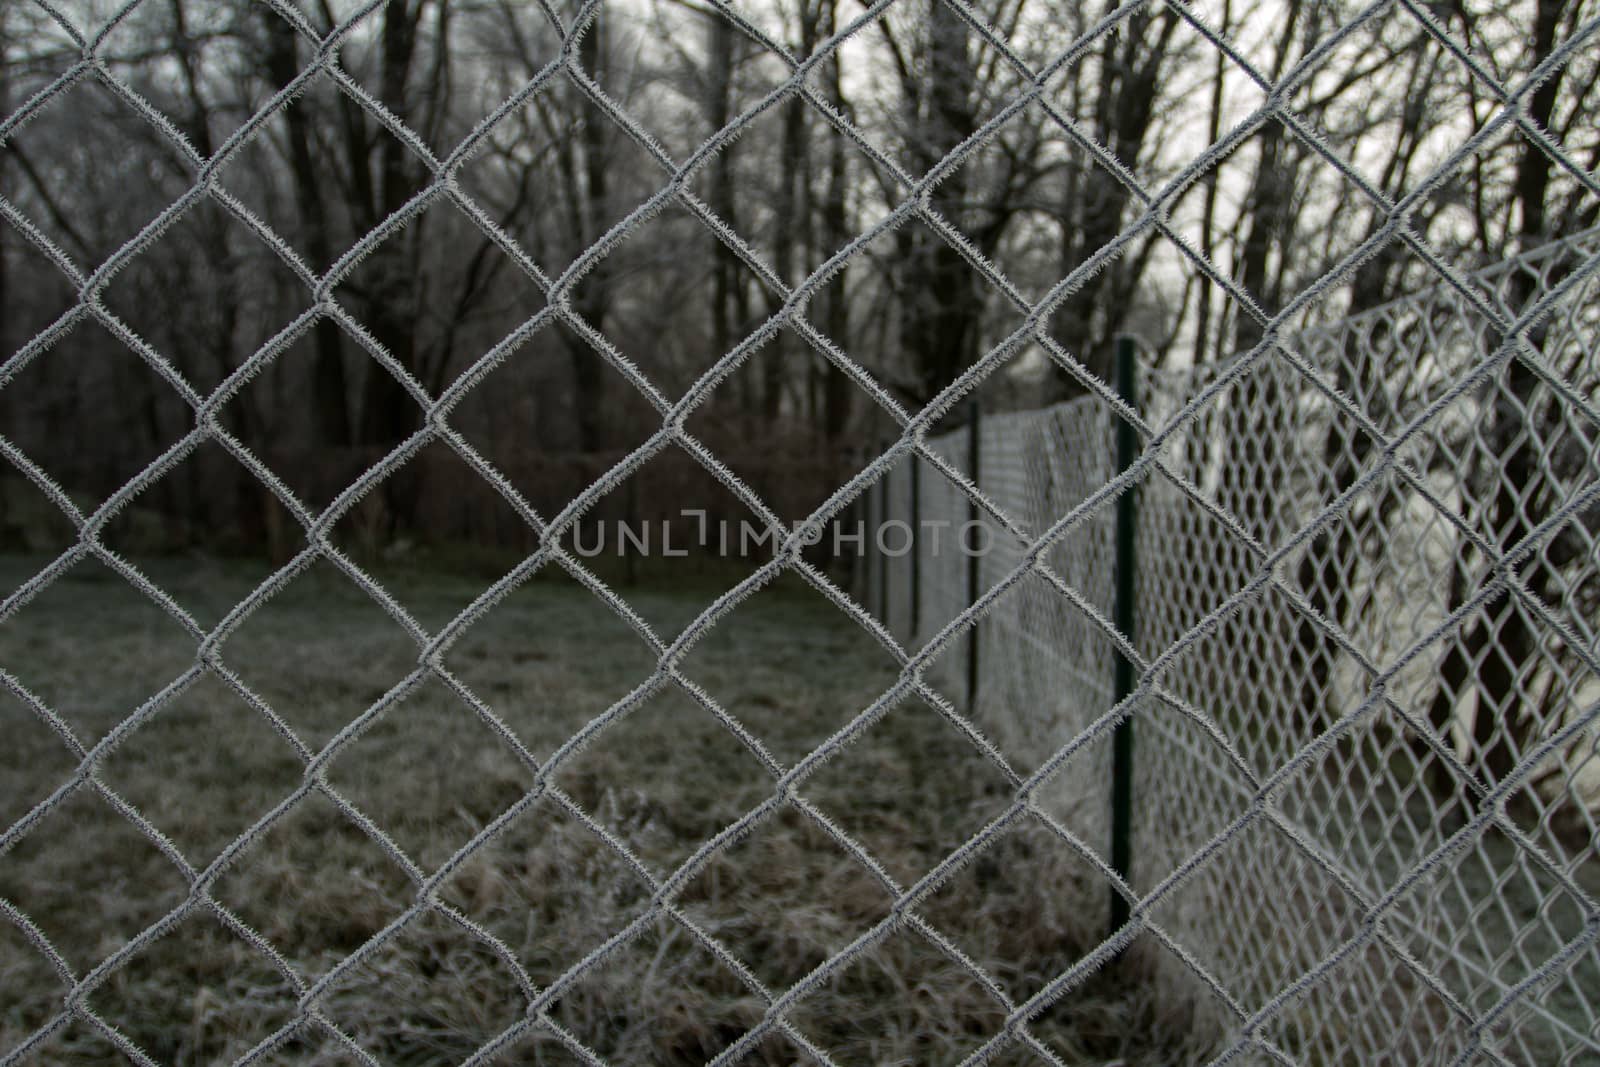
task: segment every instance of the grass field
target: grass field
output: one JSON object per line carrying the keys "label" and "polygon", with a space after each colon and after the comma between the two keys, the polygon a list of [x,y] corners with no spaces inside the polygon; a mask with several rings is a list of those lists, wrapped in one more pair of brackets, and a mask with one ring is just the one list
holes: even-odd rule
{"label": "grass field", "polygon": [[[426,911],[352,967],[334,969],[416,900],[414,877],[323,794],[309,793],[228,864],[212,895],[275,948],[305,988],[334,973],[317,1002],[324,1016],[384,1065],[458,1063],[524,1015],[528,1003],[513,967],[462,927]],[[742,979],[675,919],[661,914],[563,989],[548,1014],[611,1064],[704,1063],[762,1018],[767,1003],[750,976],[776,996],[890,912],[891,895],[874,875],[794,808],[784,808],[702,868],[677,897],[682,912],[750,968]],[[773,790],[773,774],[698,702],[669,685],[561,764],[553,783],[660,879]],[[377,716],[327,763],[327,782],[429,874],[530,789],[534,771],[442,681],[434,677]],[[691,652],[682,669],[787,768],[852,718],[895,680],[896,664],[815,591],[786,579],[738,608]],[[650,908],[650,882],[550,793],[473,851],[442,884],[439,899],[497,937],[540,990]],[[261,715],[216,676],[206,673],[125,738],[103,762],[99,779],[142,813],[199,869],[304,782],[304,761]],[[521,587],[448,650],[443,665],[495,713],[538,761],[648,677],[657,660],[645,641],[576,582],[542,576]],[[0,665],[91,745],[195,662],[195,642],[118,575],[83,563],[0,627]],[[802,794],[868,849],[902,887],[922,876],[1009,800],[1001,776],[929,706],[902,703],[808,781]],[[260,608],[222,647],[222,661],[316,752],[416,667],[417,646],[360,588],[321,563]],[[174,862],[87,788],[65,799],[0,856],[0,895],[30,918],[80,976],[184,900],[189,887]],[[293,1019],[299,991],[268,957],[201,909],[137,954],[88,996],[88,1005],[161,1064],[229,1063]],[[956,1063],[1000,1028],[1006,1011],[976,979],[923,936],[903,929],[843,968],[788,1015],[798,1030],[842,1064]],[[921,913],[1020,1002],[1102,937],[1106,891],[1061,844],[1030,828],[954,875]],[[1167,1064],[1200,1058],[1216,1039],[1182,998],[1159,996],[1133,955],[1043,1012],[1032,1030],[1067,1063]],[[17,694],[0,694],[0,827],[9,827],[72,777],[78,760]],[[60,1011],[65,983],[14,924],[0,919],[0,1060]],[[245,563],[151,560],[145,571],[208,629],[266,573]],[[381,572],[387,588],[431,632],[469,603],[491,578],[410,567]],[[707,577],[694,589],[641,587],[624,593],[657,634],[669,641],[721,588]],[[26,1062],[76,1064],[127,1062],[90,1024],[74,1020],[32,1051]],[[262,1063],[357,1063],[327,1032],[310,1024],[281,1040]],[[503,1050],[497,1062],[564,1064],[577,1058],[542,1028]],[[742,1063],[808,1062],[790,1039],[771,1036]],[[10,558],[0,568],[7,594],[45,561]],[[1013,1047],[997,1063],[1040,1063],[1036,1054]]]}

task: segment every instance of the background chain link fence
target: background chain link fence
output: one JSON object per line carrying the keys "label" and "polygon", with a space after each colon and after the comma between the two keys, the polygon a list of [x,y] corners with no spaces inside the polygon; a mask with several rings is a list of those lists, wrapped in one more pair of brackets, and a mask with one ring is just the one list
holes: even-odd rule
{"label": "background chain link fence", "polygon": [[[935,5],[1024,85],[922,173],[907,171],[813,83],[817,73],[896,6],[867,3],[798,55],[732,6],[710,0],[715,12],[785,65],[787,76],[686,154],[672,154],[584,69],[581,51],[602,3],[543,9],[561,42],[550,61],[442,155],[339,62],[382,3],[359,5],[326,34],[288,0],[263,0],[315,57],[207,152],[108,66],[100,49],[138,0],[90,26],[51,0],[34,3],[82,55],[0,119],[5,143],[78,83],[96,82],[188,164],[192,184],[106,259],[81,264],[9,198],[0,217],[72,285],[74,304],[7,355],[0,390],[78,329],[101,328],[153,370],[193,417],[188,430],[105,501],[85,509],[18,445],[0,438],[0,454],[74,526],[73,544],[0,602],[4,621],[90,559],[121,576],[186,630],[194,665],[93,744],[9,672],[0,681],[69,748],[78,770],[0,834],[0,861],[74,794],[96,793],[167,856],[189,887],[181,903],[87,970],[76,970],[23,909],[0,899],[0,912],[54,968],[65,988],[58,1013],[0,1061],[22,1064],[68,1025],[87,1024],[136,1064],[153,1059],[89,1005],[94,992],[188,916],[206,911],[272,963],[298,997],[294,1016],[239,1059],[259,1063],[303,1029],[322,1031],[359,1063],[379,1062],[324,1007],[338,982],[425,916],[464,928],[519,975],[527,1012],[467,1060],[486,1064],[535,1029],[553,1034],[579,1062],[604,1062],[550,1012],[563,995],[663,915],[677,922],[764,1004],[762,1019],[713,1058],[733,1065],[777,1033],[816,1063],[835,1062],[789,1016],[871,947],[909,929],[944,949],[998,1003],[1005,1022],[965,1062],[1015,1055],[1064,1062],[1029,1030],[1032,1019],[1143,938],[1227,1030],[1219,1062],[1582,1063],[1600,1048],[1593,991],[1600,986],[1593,803],[1599,709],[1594,516],[1600,501],[1594,230],[1468,275],[1417,235],[1410,216],[1494,137],[1522,136],[1585,196],[1600,196],[1594,175],[1529,115],[1541,84],[1594,51],[1600,19],[1578,19],[1531,71],[1504,78],[1461,45],[1429,5],[1379,3],[1346,12],[1322,45],[1283,71],[1261,71],[1209,20],[1178,2],[1162,8],[1262,94],[1259,104],[1153,185],[1048,101],[1050,80],[1151,10],[1144,2],[1109,7],[1077,42],[1037,70],[964,0]],[[780,333],[844,376],[893,429],[893,439],[809,515],[820,525],[863,503],[871,520],[980,520],[994,543],[976,570],[949,544],[874,557],[861,606],[792,531],[754,571],[665,641],[564,542],[586,511],[668,449],[689,454],[762,523],[788,526],[689,425],[711,393]],[[738,605],[783,573],[799,576],[897,659],[897,682],[798,761],[784,765],[680,668],[689,651]],[[571,575],[649,642],[657,667],[555,751],[541,759],[443,664],[447,650],[529,576],[548,567]],[[680,689],[765,766],[772,793],[666,873],[656,873],[552,781],[585,746],[665,689]],[[679,904],[684,887],[717,856],[779,812],[796,812],[877,877],[895,899],[891,912],[787,989],[771,989]],[[1010,803],[917,880],[903,885],[805,798],[808,780],[908,698],[934,706],[1010,784]],[[210,861],[197,866],[98,774],[103,761],[201,678],[221,679],[296,751],[304,781]],[[435,681],[453,692],[533,776],[533,788],[440,865],[426,869],[329,782],[327,766],[411,693]],[[457,409],[531,338],[558,329],[590,346],[651,413],[647,439],[559,509],[537,510],[451,422]],[[1171,204],[1268,123],[1325,160],[1383,222],[1270,311],[1172,223]],[[455,871],[534,805],[551,805],[586,827],[650,886],[649,908],[553,981],[537,986],[504,943],[440,897]],[[1395,7],[1468,72],[1493,114],[1396,200],[1376,188],[1289,104],[1325,57]],[[1019,320],[918,405],[907,403],[807,317],[808,305],[877,238],[914,223],[953,250]],[[304,310],[213,387],[199,388],[102,300],[113,279],[202,203],[221,209],[297,278]],[[559,84],[573,89],[660,170],[656,192],[604,229],[559,273],[544,269],[458,179],[514,112]],[[539,547],[442,627],[426,628],[331,536],[335,526],[428,446],[446,447],[514,509]],[[996,133],[1025,112],[1058,129],[1127,190],[1133,218],[1032,300],[935,207],[934,192]],[[673,398],[585,318],[582,284],[629,236],[668,208],[690,215],[772,295],[771,313]],[[425,165],[427,179],[321,270],[230,191],[223,172],[297,96],[322,80]],[[414,884],[413,904],[313,981],[212,894],[215,885],[278,821],[315,795],[360,825]],[[1131,921],[1025,998],[1013,998],[920,914],[938,889],[1023,824],[1041,827],[1131,903]],[[384,243],[440,203],[455,208],[544,298],[542,307],[435,390],[348,306],[339,288]],[[287,584],[324,561],[368,593],[416,644],[415,667],[325,744],[314,747],[230,668],[225,642]],[[764,114],[797,99],[893,181],[889,209],[793,282],[694,191],[694,179]],[[306,502],[219,418],[227,403],[295,344],[329,322],[390,374],[421,419],[325,505]],[[291,558],[210,628],[102,540],[114,518],[203,445],[220,446],[289,513],[297,533]],[[1145,368],[1139,411],[1049,333],[1052,314],[1143,237],[1155,233],[1223,291],[1257,340],[1193,371]],[[984,416],[977,437],[948,429],[965,398],[1026,348],[1072,379],[1083,398],[1042,411]],[[1402,300],[1344,319],[1324,311],[1338,285],[1389,248],[1405,248],[1436,280]],[[1125,877],[1108,865],[1106,801],[1111,732],[1124,720],[1135,725],[1134,864]],[[1113,627],[1115,500],[1138,492],[1136,633]],[[1119,419],[1138,428],[1139,455],[1119,472],[1113,438]],[[1115,700],[1107,679],[1119,654],[1136,665],[1135,691]],[[977,654],[976,705],[958,698],[971,655]]]}
{"label": "background chain link fence", "polygon": [[[1513,375],[1490,362],[1501,335],[1486,308],[1510,321],[1522,293],[1546,294],[1600,251],[1600,231],[1588,231],[1505,262],[1470,278],[1479,306],[1449,284],[1279,339],[1280,361],[1245,385],[1229,388],[1168,442],[1137,498],[1135,648],[1146,675],[1132,710],[1137,739],[1132,895],[1190,953],[1199,978],[1232,1007],[1300,993],[1270,1026],[1316,1062],[1430,1061],[1471,1055],[1476,1041],[1519,1062],[1578,1062],[1600,1051],[1591,987],[1600,979],[1600,950],[1592,940],[1599,685],[1586,664],[1596,648],[1597,543],[1587,490],[1600,467],[1600,437],[1584,416],[1600,376],[1593,277],[1563,290],[1541,325],[1540,352],[1559,375],[1514,395]],[[1051,576],[1035,575],[981,618],[975,720],[1015,749],[1050,759],[1062,737],[1093,733],[1114,701],[1114,516],[1102,507],[1041,558]],[[1088,396],[1046,410],[981,419],[977,486],[1025,537],[990,517],[962,548],[994,539],[977,584],[983,590],[1024,568],[1032,535],[1115,478],[1112,406]],[[967,497],[929,470],[887,492],[887,512],[923,529],[916,554],[885,555],[884,617],[913,644],[936,636],[972,599],[968,559],[953,541],[970,519]],[[1109,856],[1111,754],[1093,743],[1069,754],[1047,804],[1085,842]],[[1569,508],[1591,520],[1565,524],[1518,576],[1541,589],[1540,602],[1465,596],[1491,582],[1509,523],[1532,529]],[[1228,363],[1200,371],[1143,371],[1143,418],[1158,426],[1234,368]],[[1340,428],[1351,395],[1388,425],[1417,425],[1408,439],[1365,443]],[[1505,665],[1505,679],[1460,666],[1509,653],[1481,635],[1526,626],[1529,650]],[[972,472],[970,428],[928,441],[947,465]],[[1519,441],[1494,440],[1493,408],[1513,402],[1527,413]],[[1357,485],[1358,450],[1392,449],[1393,471]],[[1266,574],[1272,583],[1200,632],[1208,614]],[[948,690],[960,693],[970,648],[942,662]],[[1503,461],[1513,447],[1537,458],[1538,474],[1516,478]],[[1299,543],[1269,569],[1264,546]],[[1588,393],[1562,395],[1570,381],[1590,382]]]}

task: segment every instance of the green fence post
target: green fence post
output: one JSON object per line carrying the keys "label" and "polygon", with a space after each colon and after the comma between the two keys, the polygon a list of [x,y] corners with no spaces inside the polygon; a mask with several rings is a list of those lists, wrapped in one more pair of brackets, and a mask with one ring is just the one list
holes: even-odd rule
{"label": "green fence post", "polygon": [[[1111,798],[1111,868],[1125,881],[1130,877],[1131,853],[1133,747],[1133,725],[1131,717],[1126,717],[1114,728],[1112,744]],[[1117,499],[1115,517],[1115,557],[1114,626],[1131,643],[1135,638],[1137,485],[1126,489]],[[1137,412],[1136,345],[1132,337],[1122,336],[1116,340],[1116,384],[1121,398]],[[1119,474],[1133,464],[1139,448],[1136,430],[1130,422],[1121,418],[1116,431],[1117,467]],[[1123,701],[1134,689],[1134,664],[1119,650],[1115,656],[1113,702]],[[1130,902],[1114,887],[1111,894],[1111,929],[1113,935],[1129,921]]]}
{"label": "green fence post", "polygon": [[[979,681],[980,635],[982,620],[981,616],[972,623],[969,637],[967,687],[967,707],[970,714],[976,711]],[[980,407],[975,398],[971,403],[968,430],[970,477],[975,487],[979,485],[980,463]],[[967,589],[969,606],[978,599],[980,578],[980,557],[976,551],[967,554]],[[969,529],[980,520],[978,506],[975,500],[968,498]]]}

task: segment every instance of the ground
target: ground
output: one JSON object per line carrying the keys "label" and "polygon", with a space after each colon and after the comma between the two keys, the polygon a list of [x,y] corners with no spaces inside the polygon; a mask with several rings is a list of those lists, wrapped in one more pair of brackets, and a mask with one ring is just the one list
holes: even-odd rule
{"label": "ground", "polygon": [[[323,1013],[383,1065],[459,1063],[526,1013],[516,970],[450,915],[492,934],[540,991],[648,910],[653,889],[707,840],[774,793],[774,774],[701,703],[670,684],[562,762],[549,791],[450,869],[436,895],[452,912],[426,911],[349,967],[336,967],[416,901],[416,886],[534,786],[533,767],[650,675],[657,659],[643,639],[577,582],[541,573],[478,621],[444,654],[443,667],[503,723],[512,743],[437,676],[385,707],[327,761],[327,783],[417,865],[411,872],[322,792],[309,793],[231,856],[211,895],[277,951],[306,987],[331,974],[318,1002]],[[677,899],[682,914],[750,969],[742,978],[673,916],[654,917],[563,988],[549,1015],[610,1064],[701,1064],[761,1019],[766,1004],[756,982],[776,996],[890,912],[891,891],[802,812],[786,806],[695,873]],[[91,745],[195,663],[195,641],[122,578],[94,561],[81,564],[0,625],[0,663],[21,689],[0,697],[0,828],[12,826],[73,777],[78,761],[26,700],[36,696]],[[896,664],[832,604],[791,576],[734,610],[690,653],[681,670],[786,768],[869,705],[898,675]],[[203,673],[109,752],[99,780],[142,813],[189,865],[202,870],[305,781],[303,759],[262,713],[215,674]],[[417,646],[369,595],[324,561],[263,605],[221,645],[222,663],[312,751],[320,751],[416,667]],[[1008,801],[999,773],[925,703],[901,703],[805,782],[801,795],[864,846],[901,887],[915,882]],[[64,799],[0,853],[0,897],[25,913],[80,976],[184,900],[189,888],[176,863],[88,787]],[[298,993],[267,956],[203,908],[142,949],[91,994],[87,1003],[160,1064],[230,1063],[292,1018]],[[952,876],[921,913],[1020,1002],[1103,937],[1106,891],[1081,860],[1042,830],[1027,827]],[[841,1064],[956,1063],[1000,1028],[1005,1010],[948,952],[904,929],[856,958],[789,1013],[795,1028]],[[1183,999],[1142,978],[1137,957],[1101,972],[1036,1019],[1033,1032],[1066,1063],[1171,1063],[1203,1058],[1215,1040]],[[65,985],[43,956],[0,914],[0,1060],[60,1010]],[[188,557],[140,563],[204,630],[215,626],[267,573],[260,565]],[[380,569],[384,584],[426,631],[440,628],[490,583],[497,568],[411,564]],[[668,642],[729,582],[703,574],[691,582],[623,589],[628,602]],[[27,1062],[77,1064],[127,1062],[86,1023],[75,1021],[34,1049]],[[310,1026],[272,1048],[260,1063],[356,1063],[334,1039]],[[502,1049],[498,1063],[578,1062],[547,1030]],[[769,1037],[743,1063],[807,1062],[789,1038]],[[14,557],[0,565],[6,595],[47,561]],[[580,808],[645,867],[639,873],[563,800]],[[1043,1062],[1015,1047],[994,1062]]]}

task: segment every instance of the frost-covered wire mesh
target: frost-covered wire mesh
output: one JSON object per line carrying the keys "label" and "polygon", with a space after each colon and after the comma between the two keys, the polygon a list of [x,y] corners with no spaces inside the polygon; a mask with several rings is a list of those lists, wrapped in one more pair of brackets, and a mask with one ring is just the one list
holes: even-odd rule
{"label": "frost-covered wire mesh", "polygon": [[[987,615],[978,629],[978,692],[981,706],[1007,710],[977,720],[1008,751],[1030,752],[1042,760],[1063,738],[1078,735],[1111,706],[1114,641],[1089,615],[1063,600],[1061,592],[1042,577],[1030,575]],[[1040,530],[1084,501],[1116,472],[1112,424],[1105,407],[1086,399],[1037,412],[988,416],[979,421],[977,485],[1001,511],[1028,530]],[[974,578],[980,591],[1022,568],[1027,544],[971,505],[967,497],[928,466],[920,473],[917,551],[919,624],[925,637],[961,614],[972,599]],[[1106,619],[1112,614],[1114,567],[1112,514],[1103,509],[1044,555],[1055,575]],[[1108,833],[1108,785],[1099,768],[1093,773],[1062,773],[1048,791],[1051,807],[1088,840],[1104,842]],[[971,475],[972,433],[965,429],[931,439],[928,447],[952,468]],[[954,695],[966,692],[970,637],[952,645],[938,664]],[[895,581],[910,579],[909,567],[891,568],[889,618],[897,618],[896,598],[909,602],[910,590]]]}
{"label": "frost-covered wire mesh", "polygon": [[[1541,330],[1540,352],[1558,376],[1519,388],[1509,368],[1461,389],[1494,354],[1498,332],[1457,287],[1441,283],[1390,304],[1281,337],[1282,362],[1223,393],[1169,441],[1137,501],[1135,648],[1152,664],[1231,594],[1261,578],[1261,558],[1229,527],[1234,519],[1262,545],[1282,544],[1316,518],[1337,491],[1348,492],[1331,523],[1276,565],[1283,585],[1264,588],[1157,673],[1136,703],[1132,889],[1151,894],[1219,834],[1228,841],[1152,913],[1242,1003],[1265,1003],[1325,965],[1330,976],[1307,987],[1269,1024],[1280,1041],[1316,1062],[1452,1061],[1482,1040],[1488,1055],[1529,1063],[1583,1062],[1600,1053],[1600,948],[1594,942],[1595,828],[1600,799],[1600,682],[1584,661],[1595,653],[1600,571],[1592,487],[1600,469],[1600,433],[1583,411],[1600,397],[1600,296],[1592,275],[1560,293]],[[976,722],[1042,759],[1112,706],[1113,643],[1086,612],[1034,578],[983,617]],[[1087,396],[1049,409],[982,419],[978,487],[1027,530],[1041,530],[1113,476],[1112,408]],[[1546,294],[1600,251],[1595,229],[1503,263],[1468,280],[1486,306],[1512,318],[1521,293]],[[1487,546],[1502,543],[1508,523],[1533,527],[1570,506],[1579,518],[1538,548],[1523,579],[1540,582],[1542,606],[1467,597],[1493,576]],[[1355,485],[1360,439],[1341,430],[1341,400],[1309,384],[1303,367],[1396,424],[1427,417],[1424,431],[1394,451],[1398,474]],[[1113,614],[1113,530],[1104,511],[1049,555],[1053,570],[1107,619]],[[1102,746],[1074,756],[1049,802],[1074,831],[1106,848],[1111,759]],[[959,615],[971,596],[963,557],[928,545],[919,561],[925,628]],[[1231,369],[1142,372],[1143,417],[1158,426]],[[964,495],[944,489],[920,494],[918,523],[931,530],[970,522]],[[1516,440],[1495,440],[1491,412],[1510,402],[1527,411]],[[930,440],[932,450],[960,469],[972,435],[963,429]],[[987,588],[1020,562],[1016,549],[986,556],[979,588]],[[1517,481],[1506,460],[1519,449],[1538,467]],[[1270,795],[1273,821],[1236,822]],[[941,680],[960,693],[959,656]],[[1520,626],[1529,634],[1525,652],[1509,649]]]}
{"label": "frost-covered wire mesh", "polygon": [[[977,485],[965,477],[969,440],[928,435],[965,395],[1037,339],[1053,309],[1143,233],[1168,227],[1167,201],[1271,119],[1313,148],[1324,144],[1284,103],[1311,60],[1271,81],[1189,9],[1173,5],[1198,36],[1267,89],[1261,104],[1159,189],[1145,189],[1106,149],[1045,108],[1045,115],[1137,193],[1133,223],[1037,300],[1027,300],[930,205],[929,194],[993,132],[1030,107],[1052,76],[1146,5],[1117,6],[1046,70],[1033,71],[961,0],[947,6],[1031,85],[925,174],[905,174],[807,81],[844,43],[885,16],[890,0],[867,5],[801,58],[721,2],[712,5],[793,74],[684,157],[675,159],[580,67],[579,42],[600,4],[557,15],[561,52],[442,156],[338,65],[340,47],[381,4],[367,3],[324,36],[287,0],[269,0],[316,57],[207,156],[96,54],[132,2],[104,26],[80,26],[47,0],[35,0],[83,57],[0,121],[4,141],[79,81],[100,83],[192,168],[193,185],[103,262],[78,264],[9,200],[0,213],[76,290],[78,301],[8,358],[0,388],[82,324],[96,324],[138,355],[193,412],[193,428],[102,504],[86,512],[11,442],[0,450],[76,527],[76,543],[0,604],[7,619],[84,559],[99,559],[183,626],[196,646],[193,666],[94,745],[8,675],[7,688],[62,737],[80,770],[0,836],[8,851],[72,794],[97,792],[164,853],[190,887],[181,904],[84,973],[74,970],[24,912],[5,901],[0,911],[58,970],[61,1011],[0,1062],[20,1063],[68,1024],[88,1024],[136,1063],[151,1059],[90,1006],[91,995],[184,917],[206,910],[276,966],[299,997],[293,1015],[243,1058],[263,1061],[303,1029],[322,1031],[359,1062],[376,1062],[323,1008],[329,989],[424,915],[467,929],[522,978],[527,1013],[470,1058],[486,1063],[532,1029],[551,1031],[584,1063],[600,1060],[548,1012],[564,993],[663,914],[677,921],[766,1005],[763,1018],[715,1057],[731,1065],[776,1032],[818,1063],[832,1061],[791,1022],[790,1012],[866,949],[908,928],[941,945],[918,906],[1019,824],[1040,824],[1133,901],[1131,922],[1020,1001],[951,949],[1006,1016],[969,1059],[982,1063],[1010,1051],[1062,1062],[1030,1034],[1029,1021],[1146,933],[1231,1028],[1224,1055],[1287,1061],[1580,1062],[1595,1051],[1596,937],[1590,789],[1596,710],[1593,608],[1596,407],[1591,285],[1600,257],[1578,238],[1481,277],[1462,277],[1410,229],[1406,215],[1481,143],[1513,129],[1541,146],[1592,196],[1594,178],[1525,116],[1528,96],[1600,30],[1582,25],[1529,76],[1505,85],[1455,47],[1498,110],[1402,203],[1388,203],[1335,155],[1327,161],[1387,212],[1384,226],[1272,316],[1235,286],[1224,286],[1265,340],[1193,375],[1148,376],[1138,461],[1121,473],[1110,462],[1115,395],[1068,351],[1042,349],[1093,395],[1067,408],[984,420]],[[958,556],[880,559],[886,627],[805,559],[801,532],[668,643],[561,543],[585,509],[667,448],[689,453],[760,519],[778,524],[767,505],[686,428],[691,414],[764,343],[786,329],[844,374],[894,422],[899,436],[812,515],[825,522],[880,485],[880,517],[980,517],[995,539],[969,601]],[[785,570],[803,577],[893,653],[904,668],[896,684],[796,764],[781,765],[678,669],[685,655],[731,609]],[[567,743],[540,760],[442,666],[442,653],[519,583],[546,566],[569,572],[650,642],[659,666]],[[666,687],[679,687],[764,762],[773,792],[670,872],[652,873],[550,780],[582,746]],[[918,409],[909,409],[805,317],[806,303],[875,238],[913,220],[956,249],[1025,320]],[[895,897],[892,912],[788,989],[769,989],[676,904],[683,887],[721,851],[782,809],[797,811],[874,873]],[[561,327],[587,340],[660,419],[648,439],[557,514],[541,515],[450,424],[456,406],[533,335]],[[808,777],[909,697],[931,702],[1009,777],[1013,801],[916,883],[900,885],[804,798]],[[96,774],[107,754],[201,676],[218,677],[287,739],[304,765],[304,783],[200,869]],[[774,294],[778,310],[673,400],[573,310],[572,290],[630,233],[670,204],[694,216]],[[555,276],[546,273],[455,180],[505,117],[556,82],[572,85],[660,167],[660,188]],[[533,774],[534,788],[439,867],[425,870],[328,783],[326,766],[416,688],[435,679],[451,689]],[[304,312],[211,390],[197,388],[101,302],[109,281],[201,201],[219,206],[284,263],[304,288]],[[444,444],[511,503],[541,545],[444,627],[428,631],[328,537],[337,521],[425,445]],[[324,79],[426,164],[430,180],[320,274],[227,189],[223,168],[312,80]],[[432,393],[340,302],[338,286],[381,243],[436,203],[451,203],[547,297],[546,306]],[[539,803],[555,806],[590,830],[651,885],[650,907],[552,982],[537,988],[505,945],[440,899],[439,887],[508,823]],[[766,110],[799,98],[900,184],[892,208],[792,286],[692,192],[690,180]],[[331,322],[397,379],[426,418],[320,512],[298,497],[218,420],[226,401],[319,322]],[[414,904],[322,975],[309,980],[211,894],[215,881],[273,825],[315,793],[358,822],[415,884]],[[265,601],[319,559],[329,561],[378,601],[417,644],[416,667],[325,745],[313,748],[229,669],[224,643]],[[305,532],[305,546],[211,630],[100,540],[108,521],[203,443],[221,446],[277,498]],[[1398,242],[1443,276],[1437,288],[1354,320],[1291,332],[1361,261]],[[1116,722],[1130,716],[1138,731],[1134,870],[1123,884],[1105,861],[1104,744]],[[1112,501],[1137,485],[1140,495],[1138,631],[1131,645],[1109,623]],[[971,716],[929,680],[956,675],[980,618],[978,706]],[[1136,659],[1140,688],[1114,703],[1105,679],[1117,651]],[[1537,434],[1493,440],[1484,413],[1510,408]],[[1533,647],[1492,685],[1484,663],[1514,638]],[[986,729],[1032,757],[1017,767],[983,738]],[[1207,272],[1215,269],[1175,230],[1171,244]],[[1428,9],[1416,21],[1453,48]],[[1388,5],[1352,13],[1350,34]]]}

